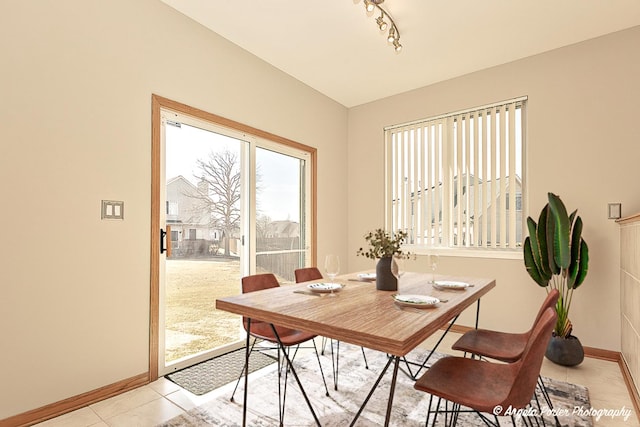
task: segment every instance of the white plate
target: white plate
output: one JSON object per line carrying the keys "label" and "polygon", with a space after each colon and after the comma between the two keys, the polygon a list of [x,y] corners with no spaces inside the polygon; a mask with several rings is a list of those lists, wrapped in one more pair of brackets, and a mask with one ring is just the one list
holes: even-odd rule
{"label": "white plate", "polygon": [[469,285],[468,283],[453,281],[436,281],[434,284],[435,287],[442,289],[454,289],[456,290],[465,289],[470,286]]}
{"label": "white plate", "polygon": [[325,293],[333,291],[338,291],[342,289],[342,285],[341,285],[337,283],[312,283],[307,286],[311,292]]}
{"label": "white plate", "polygon": [[428,308],[435,307],[440,301],[439,299],[434,297],[423,295],[414,295],[406,294],[404,295],[393,295],[394,301],[400,305],[415,307],[424,308]]}
{"label": "white plate", "polygon": [[376,273],[360,273],[359,275],[358,273],[358,278],[363,281],[371,281],[376,279]]}

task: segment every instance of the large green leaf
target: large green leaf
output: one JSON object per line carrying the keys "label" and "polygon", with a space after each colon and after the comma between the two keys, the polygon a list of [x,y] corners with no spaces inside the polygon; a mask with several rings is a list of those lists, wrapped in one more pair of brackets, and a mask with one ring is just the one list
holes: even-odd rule
{"label": "large green leaf", "polygon": [[552,277],[553,273],[552,269],[549,263],[550,259],[548,251],[547,234],[547,220],[549,208],[548,203],[540,214],[537,226],[536,234],[538,243],[539,257],[540,262],[539,265],[540,270],[547,281]]}
{"label": "large green leaf", "polygon": [[531,258],[534,262],[536,267],[537,272],[541,272],[541,265],[540,252],[539,245],[537,237],[537,225],[531,217],[527,217],[527,225],[529,233],[529,241]]}
{"label": "large green leaf", "polygon": [[547,264],[552,275],[556,275],[560,274],[560,268],[555,261],[554,250],[554,239],[556,226],[550,208],[549,204],[547,204],[540,217],[545,219],[545,227],[538,232],[540,233],[544,231],[546,245],[545,245],[543,255],[546,251],[547,260]]}
{"label": "large green leaf", "polygon": [[570,238],[571,227],[566,209],[559,197],[552,193],[548,193],[549,203],[554,224],[553,245],[554,259],[556,264],[562,269],[567,269],[569,266],[571,261]]}
{"label": "large green leaf", "polygon": [[539,286],[544,287],[548,286],[548,279],[545,279],[538,268],[534,259],[532,248],[531,240],[530,236],[525,238],[524,247],[524,261],[527,271],[530,276]]}
{"label": "large green leaf", "polygon": [[[581,250],[582,240],[581,236],[583,225],[581,218],[578,216],[573,224],[571,238],[571,262],[568,270],[567,281],[567,285],[569,288],[573,288],[576,281],[581,263]],[[571,216],[572,219],[575,215],[575,211]]]}
{"label": "large green leaf", "polygon": [[578,288],[583,282],[587,274],[588,270],[589,255],[587,243],[582,239],[580,254],[580,265],[578,269],[578,272],[573,288],[574,289]]}

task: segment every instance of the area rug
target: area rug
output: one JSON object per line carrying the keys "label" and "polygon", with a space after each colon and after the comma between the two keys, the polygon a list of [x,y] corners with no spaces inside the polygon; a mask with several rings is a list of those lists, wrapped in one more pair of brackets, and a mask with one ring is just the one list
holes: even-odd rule
{"label": "area rug", "polygon": [[[245,351],[243,347],[242,349],[232,351],[176,372],[166,375],[165,377],[183,388],[196,395],[202,395],[233,381],[237,380],[244,366],[245,360]],[[272,357],[259,352],[253,352],[250,358],[249,371],[251,373],[276,362]]]}
{"label": "area rug", "polygon": [[[370,350],[366,350],[369,369],[364,368],[360,348],[343,343],[340,345],[339,390],[334,390],[331,378],[331,357],[328,351],[321,359],[330,389],[330,396],[326,396],[320,377],[317,361],[314,355],[308,355],[296,361],[295,369],[306,390],[322,426],[348,426],[388,360],[386,354]],[[229,400],[229,392],[220,393],[218,397],[161,425],[169,427],[240,426],[242,421],[242,389],[236,393],[235,403]],[[548,390],[562,426],[575,427],[592,427],[592,420],[588,412],[590,405],[588,390],[581,386],[544,378]],[[257,377],[249,377],[249,383],[247,425],[261,427],[278,426],[277,371],[273,369]],[[430,396],[413,388],[414,381],[402,372],[398,372],[390,425],[395,426],[424,426]],[[284,420],[284,426],[312,426],[316,424],[294,379],[290,376]],[[357,421],[356,425],[370,427],[383,425],[386,411],[386,405],[391,378],[391,367]],[[477,427],[486,425],[473,413],[462,413],[458,421],[459,426]],[[408,359],[420,363],[424,360],[426,351],[416,350],[407,355]],[[543,404],[542,412],[548,414],[545,418],[547,425],[555,425],[551,414]],[[512,426],[510,417],[500,417],[501,425]],[[435,352],[428,363],[431,364],[444,355]],[[583,413],[574,415],[576,407],[584,409]],[[516,426],[523,425],[522,419],[516,417]],[[443,425],[443,419],[438,419],[438,425]]]}

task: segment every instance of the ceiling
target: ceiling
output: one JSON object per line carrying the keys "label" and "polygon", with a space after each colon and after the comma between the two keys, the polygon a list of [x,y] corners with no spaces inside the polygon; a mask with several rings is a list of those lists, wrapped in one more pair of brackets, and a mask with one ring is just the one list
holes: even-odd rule
{"label": "ceiling", "polygon": [[403,48],[400,53],[395,52],[375,23],[376,14],[366,13],[362,0],[334,0],[319,2],[296,0],[160,0],[286,73],[347,107],[351,107],[490,67],[631,27],[640,25],[640,0],[386,0],[382,5],[393,18],[400,31]]}

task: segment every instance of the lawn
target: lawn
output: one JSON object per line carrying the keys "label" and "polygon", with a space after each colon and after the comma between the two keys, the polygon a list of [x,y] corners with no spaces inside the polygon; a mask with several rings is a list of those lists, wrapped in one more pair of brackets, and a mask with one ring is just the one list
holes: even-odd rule
{"label": "lawn", "polygon": [[217,258],[197,260],[166,260],[166,313],[165,317],[166,341],[166,361],[173,361],[185,356],[213,348],[240,338],[241,321],[240,316],[215,309],[215,299],[240,293],[240,265],[238,259]]}

